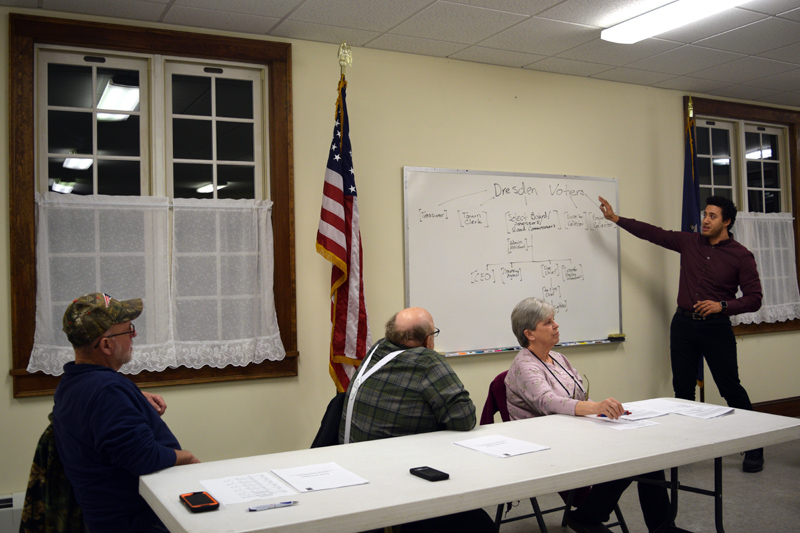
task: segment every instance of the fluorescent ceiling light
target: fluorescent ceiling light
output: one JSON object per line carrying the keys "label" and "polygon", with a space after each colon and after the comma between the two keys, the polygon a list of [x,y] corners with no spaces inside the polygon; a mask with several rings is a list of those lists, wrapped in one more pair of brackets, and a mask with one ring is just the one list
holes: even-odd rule
{"label": "fluorescent ceiling light", "polygon": [[[111,80],[106,86],[98,104],[98,109],[131,111],[135,110],[139,103],[139,86],[128,86],[115,83]],[[98,112],[97,117],[98,121],[123,121],[130,117],[126,114],[108,113],[102,113]]]}
{"label": "fluorescent ceiling light", "polygon": [[608,41],[623,44],[632,44],[645,39],[694,22],[728,9],[746,3],[751,0],[679,0],[666,5],[601,31],[601,39]]}
{"label": "fluorescent ceiling light", "polygon": [[85,170],[91,167],[93,163],[93,159],[89,158],[85,158],[67,157],[64,162],[62,167],[75,170]]}
{"label": "fluorescent ceiling light", "polygon": [[[196,189],[198,193],[205,194],[213,192],[214,188],[213,182],[209,184]],[[217,186],[217,190],[219,190],[226,187],[228,185],[226,184],[218,184]]]}

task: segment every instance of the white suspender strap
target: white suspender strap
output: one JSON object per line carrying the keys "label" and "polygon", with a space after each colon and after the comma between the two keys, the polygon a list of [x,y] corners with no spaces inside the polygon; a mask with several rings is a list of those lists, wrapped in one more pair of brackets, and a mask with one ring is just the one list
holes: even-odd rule
{"label": "white suspender strap", "polygon": [[379,369],[405,350],[399,350],[388,354],[367,371],[364,371],[369,363],[373,354],[377,349],[378,345],[376,345],[367,357],[363,361],[353,380],[352,386],[346,409],[346,416],[344,436],[344,444],[350,444],[350,429],[354,402],[361,384]]}

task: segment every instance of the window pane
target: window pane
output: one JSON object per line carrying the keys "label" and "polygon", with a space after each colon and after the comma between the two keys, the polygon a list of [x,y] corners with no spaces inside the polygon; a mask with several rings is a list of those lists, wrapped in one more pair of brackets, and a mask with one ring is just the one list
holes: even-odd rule
{"label": "window pane", "polygon": [[763,151],[764,149],[763,157],[764,159],[777,160],[779,159],[779,154],[778,135],[765,134],[762,136],[763,144]]}
{"label": "window pane", "polygon": [[255,199],[255,184],[254,167],[248,166],[218,165],[218,184],[226,183],[225,187],[218,190],[218,198],[233,199]]}
{"label": "window pane", "polygon": [[748,191],[748,204],[749,211],[754,212],[764,212],[764,208],[763,204],[762,193],[759,189],[755,191]]}
{"label": "window pane", "polygon": [[747,172],[747,186],[750,188],[763,188],[762,178],[761,167],[761,162],[757,161],[748,161],[746,166]]}
{"label": "window pane", "polygon": [[78,108],[92,109],[92,68],[88,67],[55,64],[51,63],[48,67],[48,105],[53,106],[80,107]]}
{"label": "window pane", "polygon": [[172,113],[176,114],[204,116],[211,116],[211,79],[207,77],[191,76],[174,74],[172,77]]}
{"label": "window pane", "polygon": [[217,159],[229,161],[254,161],[254,136],[252,123],[238,123],[217,121]]}
{"label": "window pane", "polygon": [[203,120],[180,119],[176,118],[173,121],[173,159],[182,159],[209,160],[213,159],[212,142],[212,126],[210,121]]}
{"label": "window pane", "polygon": [[175,163],[173,166],[173,189],[175,198],[212,198],[212,193],[199,193],[196,189],[212,183],[213,175],[213,167],[209,164],[197,164]]}
{"label": "window pane", "polygon": [[711,159],[707,158],[698,158],[697,161],[697,169],[696,167],[698,182],[701,185],[711,185]]}
{"label": "window pane", "polygon": [[[73,187],[70,194],[83,195],[89,195],[93,194],[93,169],[91,166],[86,169],[82,170],[67,168],[63,166],[66,158],[62,157],[48,158],[48,171],[49,183],[48,190],[59,192],[54,189],[54,185],[60,185],[66,187]],[[60,192],[67,193],[67,190],[62,188]]]}
{"label": "window pane", "polygon": [[[132,70],[97,68],[97,105],[98,109],[112,110],[139,111],[139,72]],[[99,115],[97,120],[103,120],[103,116]]]}
{"label": "window pane", "polygon": [[140,116],[128,116],[127,119],[119,121],[98,121],[97,125],[98,143],[98,155],[135,156],[140,156]]}
{"label": "window pane", "polygon": [[253,118],[253,82],[248,80],[238,80],[218,78],[216,81],[216,114],[220,117],[251,119]]}
{"label": "window pane", "polygon": [[773,188],[777,189],[780,188],[779,163],[763,162],[763,168],[764,188]]}
{"label": "window pane", "polygon": [[48,111],[48,153],[72,153],[93,154],[92,129],[92,112],[86,112]]}
{"label": "window pane", "polygon": [[730,147],[729,135],[727,130],[717,129],[711,129],[712,143],[712,155],[729,157],[731,152]]}
{"label": "window pane", "polygon": [[98,160],[98,194],[111,195],[128,195],[137,196],[141,194],[140,161],[118,161]]}
{"label": "window pane", "polygon": [[747,159],[761,159],[761,143],[760,134],[752,132],[745,132],[745,153]]}
{"label": "window pane", "polygon": [[699,198],[701,207],[706,205],[706,199],[711,196],[713,195],[713,189],[710,187],[702,187],[701,185],[700,190],[700,194]]}
{"label": "window pane", "polygon": [[697,154],[710,155],[710,146],[709,137],[710,133],[709,128],[702,127],[696,127],[696,138],[697,145],[696,152]]}
{"label": "window pane", "polygon": [[732,185],[732,181],[730,159],[720,158],[722,159],[715,159],[713,167],[713,180],[715,186],[725,186],[727,187]]}
{"label": "window pane", "polygon": [[776,213],[781,212],[781,204],[780,191],[765,191],[764,195],[765,199],[764,212],[767,213]]}
{"label": "window pane", "polygon": [[733,193],[731,188],[716,188],[716,186],[713,190],[715,195],[732,200],[733,200]]}

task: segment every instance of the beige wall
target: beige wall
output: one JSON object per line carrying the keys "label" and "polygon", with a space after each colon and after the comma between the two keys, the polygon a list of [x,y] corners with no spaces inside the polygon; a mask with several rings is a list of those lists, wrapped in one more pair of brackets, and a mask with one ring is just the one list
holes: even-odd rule
{"label": "beige wall", "polygon": [[[367,305],[374,338],[380,338],[386,318],[404,306],[402,166],[415,166],[613,177],[619,180],[621,213],[675,229],[679,221],[683,154],[682,94],[671,91],[464,62],[354,48],[354,64],[348,71],[348,100],[361,215]],[[160,388],[169,405],[165,419],[184,446],[205,461],[308,447],[325,407],[334,390],[327,368],[329,313],[329,264],[316,254],[314,245],[339,72],[337,46],[293,40],[293,64],[298,336],[300,353],[298,378]],[[618,345],[564,349],[575,366],[590,379],[593,398],[612,396],[624,401],[671,394],[667,330],[677,291],[678,256],[622,233],[622,318],[627,341]],[[52,405],[52,398],[13,399],[9,373],[4,372],[0,411],[0,494],[24,490],[33,451]],[[798,396],[796,347],[800,334],[786,333],[739,338],[740,369],[753,402]],[[489,380],[510,365],[511,355],[461,357],[451,363],[482,410]],[[3,370],[11,366],[10,350],[8,216],[0,217],[0,303],[0,338],[5,351]],[[8,80],[8,9],[0,9],[0,79]],[[0,190],[8,190],[8,141],[0,134]],[[7,126],[7,83],[0,83],[0,125]],[[0,194],[0,212],[8,212],[7,194]],[[711,401],[720,402],[715,386],[708,387]]]}

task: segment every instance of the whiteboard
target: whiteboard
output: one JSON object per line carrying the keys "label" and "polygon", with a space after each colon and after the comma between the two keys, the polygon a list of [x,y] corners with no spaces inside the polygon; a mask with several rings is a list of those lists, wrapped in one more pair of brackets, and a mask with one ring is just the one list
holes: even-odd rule
{"label": "whiteboard", "polygon": [[519,344],[511,329],[510,316],[515,305],[525,297],[536,296],[553,304],[560,329],[560,345],[608,342],[609,336],[621,334],[619,229],[601,216],[597,196],[603,196],[614,206],[618,205],[617,179],[410,167],[404,167],[405,265],[406,306],[420,306],[430,311],[441,334],[435,339],[436,349],[451,356],[518,349]]}

